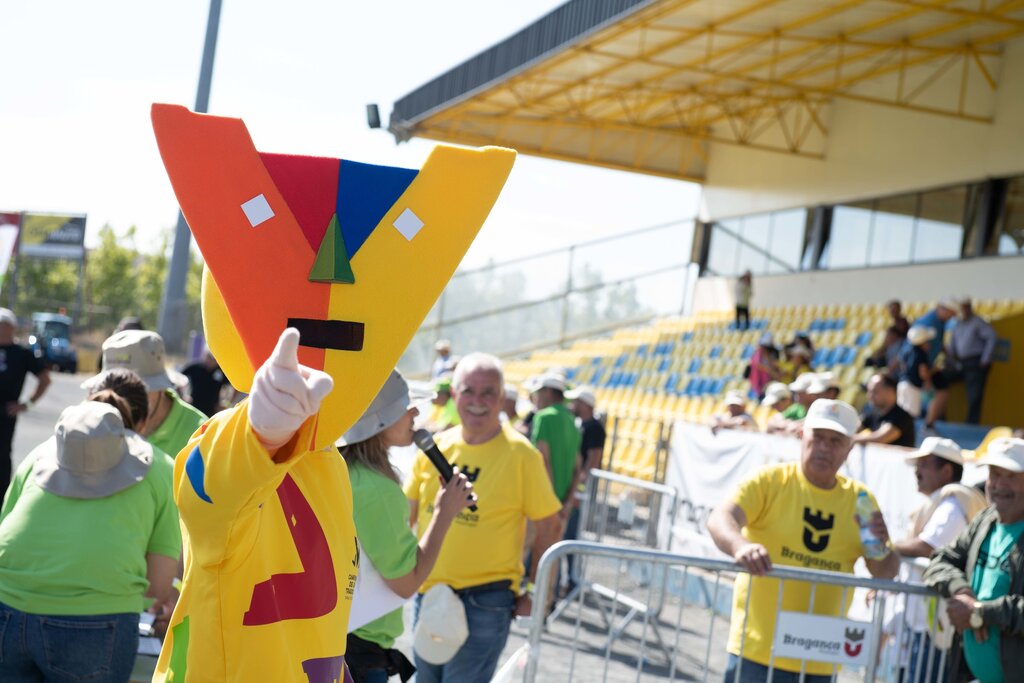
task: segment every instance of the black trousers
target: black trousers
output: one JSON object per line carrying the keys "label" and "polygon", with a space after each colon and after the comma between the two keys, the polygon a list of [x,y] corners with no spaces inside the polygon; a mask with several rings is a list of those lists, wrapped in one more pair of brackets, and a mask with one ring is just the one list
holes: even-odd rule
{"label": "black trousers", "polygon": [[[749,307],[736,306],[735,310],[736,314],[735,321],[736,328],[739,330],[745,330],[750,328],[750,322]],[[742,319],[743,323],[740,323]]]}
{"label": "black trousers", "polygon": [[988,368],[983,367],[981,363],[981,355],[960,359],[957,367],[943,372],[950,384],[960,381],[964,381],[968,409],[966,422],[970,424],[979,424],[982,405],[988,372]]}
{"label": "black trousers", "polygon": [[[16,418],[11,418],[4,412],[0,417],[0,486],[5,492],[9,484],[12,476],[12,462],[11,455],[13,438],[16,422]],[[0,412],[3,412],[3,404],[0,404]]]}

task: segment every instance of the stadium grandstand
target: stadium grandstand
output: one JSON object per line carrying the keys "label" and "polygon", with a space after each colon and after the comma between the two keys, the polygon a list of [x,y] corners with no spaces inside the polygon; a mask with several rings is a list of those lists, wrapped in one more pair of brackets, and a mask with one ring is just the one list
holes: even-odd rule
{"label": "stadium grandstand", "polygon": [[[914,0],[573,0],[396,101],[388,126],[397,141],[420,137],[470,145],[495,144],[517,148],[521,153],[701,183],[703,194],[688,253],[677,254],[700,271],[679,312],[653,321],[510,359],[509,376],[517,380],[551,367],[563,368],[574,382],[594,385],[607,414],[623,419],[704,421],[728,390],[747,388],[742,372],[763,330],[787,343],[796,332],[808,332],[815,346],[813,367],[831,372],[842,382],[842,398],[863,404],[864,361],[885,335],[884,301],[900,298],[910,319],[921,315],[946,296],[971,297],[1001,337],[1000,358],[986,389],[983,425],[1020,427],[1013,380],[1024,373],[1019,350],[1024,340],[1024,9],[1017,2]],[[734,279],[748,270],[755,280],[751,330],[731,330]],[[962,387],[953,391],[948,413],[955,422],[965,414]],[[975,447],[987,431],[958,432],[967,447]],[[652,458],[641,457],[630,471],[654,474]],[[758,407],[754,417],[763,425],[766,409]]]}

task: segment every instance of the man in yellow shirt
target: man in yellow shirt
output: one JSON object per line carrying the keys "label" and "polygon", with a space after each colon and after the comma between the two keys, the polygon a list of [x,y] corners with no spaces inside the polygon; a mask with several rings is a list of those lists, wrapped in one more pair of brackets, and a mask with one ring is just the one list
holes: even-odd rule
{"label": "man in yellow shirt", "polygon": [[[532,608],[530,590],[519,594],[524,571],[521,556],[527,518],[537,523],[537,534],[528,575],[531,586],[540,557],[560,535],[559,513],[561,505],[553,490],[541,455],[526,438],[500,420],[504,394],[503,374],[499,360],[490,355],[477,353],[464,357],[455,369],[452,387],[461,425],[437,435],[438,446],[447,459],[472,481],[479,501],[476,512],[465,510],[458,515],[447,535],[436,564],[417,598],[417,610],[424,593],[437,584],[450,585],[464,605],[469,636],[447,664],[431,664],[416,653],[417,680],[421,683],[485,683],[491,679],[508,636],[510,623],[514,614],[529,615]],[[410,502],[411,520],[421,533],[428,528],[439,483],[437,472],[422,453],[404,489]]]}
{"label": "man in yellow shirt", "polygon": [[[810,584],[790,581],[784,584],[780,606],[778,580],[764,577],[774,564],[849,573],[864,551],[855,512],[857,498],[863,491],[874,504],[874,499],[862,484],[838,474],[852,447],[859,420],[856,411],[845,402],[820,399],[811,404],[804,422],[800,462],[763,467],[740,485],[730,500],[716,507],[708,521],[708,528],[717,547],[735,559],[745,572],[736,577],[728,652],[729,656],[724,682],[752,683],[766,681],[772,668],[775,683],[795,683],[800,677],[801,661],[772,656],[776,610],[806,612],[810,604]],[[849,605],[843,603],[843,590],[836,586],[817,585],[813,613],[834,616],[844,615]],[[893,578],[899,567],[899,557],[891,551],[878,560],[865,558],[868,570],[876,577]],[[833,664],[806,662],[806,683],[824,683],[832,679]],[[869,525],[872,532],[888,550],[889,538],[884,519],[876,507]]]}

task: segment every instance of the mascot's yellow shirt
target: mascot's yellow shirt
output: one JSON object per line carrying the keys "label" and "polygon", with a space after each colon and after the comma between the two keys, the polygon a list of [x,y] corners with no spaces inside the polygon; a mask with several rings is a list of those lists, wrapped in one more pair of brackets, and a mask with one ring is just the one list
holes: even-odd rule
{"label": "mascot's yellow shirt", "polygon": [[336,449],[310,452],[295,444],[308,444],[316,419],[308,420],[293,439],[277,453],[282,462],[276,464],[251,430],[244,401],[239,407],[217,414],[196,433],[175,462],[174,494],[187,535],[184,586],[164,643],[153,682],[182,683],[212,682],[339,683],[343,680],[343,662],[349,613],[358,567],[350,483],[346,466]]}

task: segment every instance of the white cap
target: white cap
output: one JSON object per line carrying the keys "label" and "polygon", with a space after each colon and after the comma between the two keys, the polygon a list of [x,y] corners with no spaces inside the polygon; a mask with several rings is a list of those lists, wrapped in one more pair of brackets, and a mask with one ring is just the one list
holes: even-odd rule
{"label": "white cap", "polygon": [[462,646],[468,637],[468,628],[464,605],[450,587],[444,584],[436,584],[424,594],[419,611],[419,617],[414,634],[413,647],[416,654],[430,664],[443,665],[452,659]]}
{"label": "white cap", "polygon": [[586,386],[582,386],[565,392],[565,398],[574,401],[580,401],[588,405],[593,409],[596,405],[596,397],[591,388]]}
{"label": "white cap", "polygon": [[733,405],[746,406],[746,399],[742,392],[738,391],[730,391],[726,393],[725,401],[725,405]]}
{"label": "white cap", "polygon": [[978,460],[978,464],[998,467],[1017,473],[1024,473],[1024,439],[1016,438],[1000,438],[994,440],[990,443],[984,456]]}
{"label": "white cap", "polygon": [[843,401],[824,399],[818,399],[811,404],[804,421],[804,431],[816,429],[825,429],[838,432],[849,437],[855,435],[860,425],[860,420],[854,408]]}
{"label": "white cap", "polygon": [[531,388],[531,393],[541,388],[550,388],[555,390],[564,392],[566,388],[566,381],[563,375],[549,372],[541,375],[535,379],[535,382]]}
{"label": "white cap", "polygon": [[446,339],[441,339],[436,341],[434,347],[436,351],[450,350],[451,346],[451,342]]}
{"label": "white cap", "polygon": [[10,309],[4,308],[0,308],[0,323],[6,323],[11,325],[17,327],[18,324],[16,315]]}
{"label": "white cap", "polygon": [[778,382],[772,382],[766,387],[764,399],[761,404],[768,407],[775,406],[780,400],[792,398],[791,390],[784,383]]}
{"label": "white cap", "polygon": [[959,445],[951,439],[933,436],[924,439],[919,449],[906,457],[907,462],[912,462],[930,455],[933,455],[951,462],[955,464],[963,465],[964,461],[961,449]]}
{"label": "white cap", "polygon": [[774,344],[774,340],[773,335],[769,332],[765,332],[760,336],[758,344],[761,346],[771,346]]}
{"label": "white cap", "polygon": [[814,373],[803,373],[787,386],[792,392],[806,392],[813,381],[817,379],[817,375]]}
{"label": "white cap", "polygon": [[959,300],[954,297],[945,297],[938,303],[938,307],[945,308],[955,312],[959,306]]}
{"label": "white cap", "polygon": [[830,372],[817,373],[817,377],[827,389],[833,388],[838,389],[842,389],[842,385],[834,375]]}
{"label": "white cap", "polygon": [[911,345],[915,346],[935,338],[936,334],[935,330],[931,327],[915,325],[915,326],[910,327],[907,333],[907,338]]}
{"label": "white cap", "polygon": [[517,400],[519,395],[518,389],[515,385],[507,383],[504,387],[505,397],[508,400]]}

